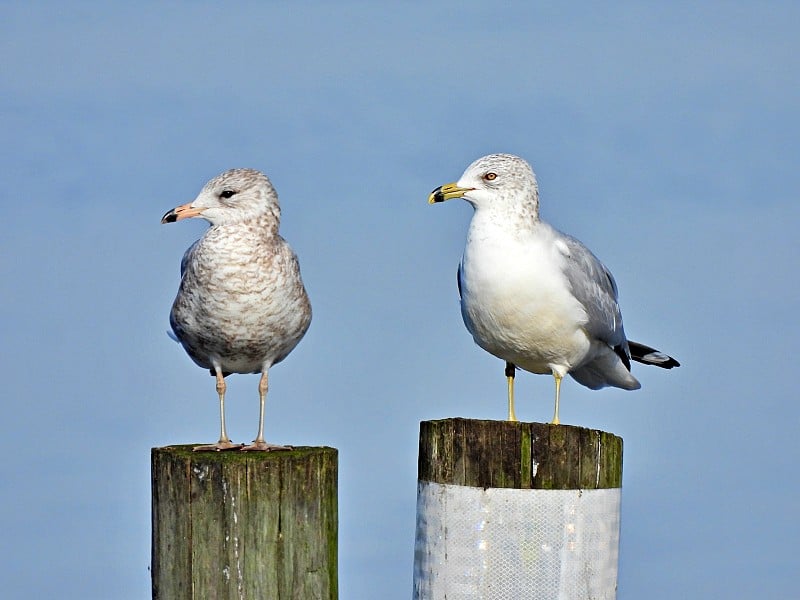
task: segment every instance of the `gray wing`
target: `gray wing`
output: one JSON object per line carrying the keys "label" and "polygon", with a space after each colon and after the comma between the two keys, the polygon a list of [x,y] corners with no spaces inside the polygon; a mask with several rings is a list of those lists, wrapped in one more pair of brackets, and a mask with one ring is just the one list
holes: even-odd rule
{"label": "gray wing", "polygon": [[[173,305],[173,309],[170,311],[169,320],[173,335],[169,335],[176,341],[181,342],[184,331],[176,321],[174,314],[175,308]],[[197,240],[187,249],[182,258],[180,268],[181,278],[183,278],[192,255],[200,240]]]}
{"label": "gray wing", "polygon": [[186,267],[190,259],[191,255],[201,240],[199,239],[193,243],[186,251],[183,256],[181,261],[180,270],[181,278],[185,274]]}
{"label": "gray wing", "polygon": [[629,368],[630,353],[624,331],[621,312],[618,303],[618,289],[612,274],[600,260],[585,246],[579,240],[562,233],[562,240],[568,248],[567,263],[565,274],[571,286],[572,293],[584,307],[589,318],[585,327],[588,333],[595,338],[608,343],[623,360]]}

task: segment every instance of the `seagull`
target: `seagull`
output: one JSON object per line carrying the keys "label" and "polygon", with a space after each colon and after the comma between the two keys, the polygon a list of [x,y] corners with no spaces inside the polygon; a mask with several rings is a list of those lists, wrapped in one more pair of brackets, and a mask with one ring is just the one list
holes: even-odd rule
{"label": "seagull", "polygon": [[555,406],[552,424],[559,424],[560,386],[567,373],[590,390],[610,386],[631,390],[639,389],[642,385],[631,373],[631,360],[668,369],[679,366],[677,360],[653,348],[626,339],[618,299],[618,289],[612,274],[589,249],[578,240],[557,230],[540,219],[538,185],[532,168],[524,159],[510,154],[492,154],[478,159],[469,166],[458,181],[438,187],[428,196],[431,204],[457,198],[465,199],[474,209],[457,275],[462,317],[477,346],[505,361],[508,392],[508,421],[517,421],[514,406],[514,376],[517,368],[538,374],[551,374],[555,381]]}
{"label": "seagull", "polygon": [[[194,362],[215,376],[220,409],[220,439],[216,444],[196,446],[194,451],[219,450],[272,450],[288,448],[267,443],[264,438],[264,413],[270,367],[284,359],[294,349],[309,327],[312,315],[310,303],[301,278],[297,257],[284,239],[279,235],[280,209],[277,195],[269,179],[258,170],[239,168],[226,171],[209,181],[194,200],[168,211],[161,220],[162,224],[197,217],[210,222],[210,228],[184,254],[181,264],[181,282],[170,313],[170,324],[176,338]],[[261,373],[258,389],[260,400],[259,426],[256,439],[248,446],[232,443],[226,431],[224,401],[226,388],[225,377],[232,373]]]}

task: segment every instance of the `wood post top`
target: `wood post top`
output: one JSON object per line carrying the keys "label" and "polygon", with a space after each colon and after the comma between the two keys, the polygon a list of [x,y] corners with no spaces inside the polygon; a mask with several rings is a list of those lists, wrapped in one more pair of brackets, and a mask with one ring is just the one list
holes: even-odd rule
{"label": "wood post top", "polygon": [[320,454],[330,454],[334,457],[338,455],[338,449],[325,446],[296,446],[288,450],[242,452],[237,450],[193,452],[193,448],[198,444],[187,444],[185,445],[170,445],[162,447],[155,447],[151,449],[151,455],[161,454],[183,459],[187,459],[193,462],[218,462],[222,463],[245,462],[249,461],[253,462],[293,460]]}
{"label": "wood post top", "polygon": [[420,481],[488,488],[547,489],[596,489],[621,487],[623,439],[611,433],[576,426],[535,423],[450,418],[436,421],[423,421],[420,425],[418,476]]}

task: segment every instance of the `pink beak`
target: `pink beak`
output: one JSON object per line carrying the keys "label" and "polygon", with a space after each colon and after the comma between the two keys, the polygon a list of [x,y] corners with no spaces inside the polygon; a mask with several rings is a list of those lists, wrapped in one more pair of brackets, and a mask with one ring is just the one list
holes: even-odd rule
{"label": "pink beak", "polygon": [[169,223],[184,219],[198,216],[203,212],[204,208],[196,208],[192,207],[192,203],[186,203],[188,204],[181,205],[168,211],[162,218],[161,222],[162,224]]}

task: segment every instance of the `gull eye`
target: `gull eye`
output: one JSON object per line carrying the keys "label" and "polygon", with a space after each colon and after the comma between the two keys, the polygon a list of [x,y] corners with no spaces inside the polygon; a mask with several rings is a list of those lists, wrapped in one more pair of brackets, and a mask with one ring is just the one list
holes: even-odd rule
{"label": "gull eye", "polygon": [[237,193],[236,191],[228,189],[226,189],[220,193],[220,197],[226,199],[230,198]]}
{"label": "gull eye", "polygon": [[493,172],[487,172],[483,177],[484,180],[488,181],[492,181],[496,179],[497,178],[497,174]]}

